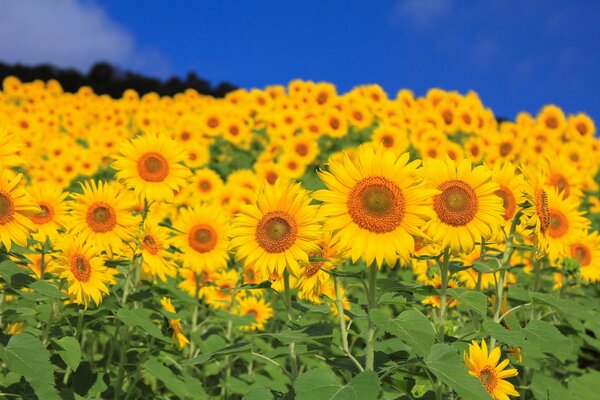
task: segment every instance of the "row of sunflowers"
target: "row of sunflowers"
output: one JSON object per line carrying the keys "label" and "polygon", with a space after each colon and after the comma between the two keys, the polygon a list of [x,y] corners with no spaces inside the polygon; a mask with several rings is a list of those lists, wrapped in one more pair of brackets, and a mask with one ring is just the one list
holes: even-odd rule
{"label": "row of sunflowers", "polygon": [[3,81],[0,103],[0,393],[49,399],[72,398],[207,398],[282,399],[448,399],[566,398],[595,399],[600,381],[600,259],[598,166],[600,147],[593,120],[585,114],[567,115],[557,106],[546,106],[535,116],[522,112],[513,121],[497,119],[473,91],[463,95],[434,88],[421,98],[403,89],[392,99],[377,85],[361,86],[341,95],[332,84],[295,80],[288,85],[232,92],[220,100],[190,90],[169,98],[127,90],[119,100],[96,94],[89,88],[66,94],[56,81],[23,83],[11,76]]}

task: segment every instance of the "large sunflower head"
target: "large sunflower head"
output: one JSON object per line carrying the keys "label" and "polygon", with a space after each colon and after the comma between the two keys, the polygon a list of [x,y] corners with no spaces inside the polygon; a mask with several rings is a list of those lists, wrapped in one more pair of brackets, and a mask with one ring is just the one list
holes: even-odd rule
{"label": "large sunflower head", "polygon": [[106,267],[98,249],[94,246],[92,242],[84,240],[82,236],[72,235],[67,235],[62,238],[57,247],[59,252],[56,258],[56,264],[55,270],[61,278],[66,278],[68,283],[68,293],[71,297],[73,302],[84,305],[87,308],[91,300],[98,305],[101,303],[103,296],[108,294],[109,290],[106,284],[114,284],[116,279],[114,277],[115,271]]}
{"label": "large sunflower head", "polygon": [[501,352],[500,348],[496,347],[489,353],[486,341],[482,339],[481,346],[475,341],[469,344],[469,354],[464,353],[464,362],[468,370],[469,374],[479,379],[486,390],[495,400],[507,400],[509,396],[519,396],[513,385],[505,379],[517,376],[519,372],[515,369],[506,369],[509,363],[508,358],[500,362]]}
{"label": "large sunflower head", "polygon": [[283,180],[277,180],[273,186],[266,184],[258,191],[256,203],[243,206],[233,221],[231,247],[236,250],[236,257],[248,263],[254,263],[264,276],[269,276],[275,272],[281,276],[286,269],[294,276],[298,276],[300,272],[299,260],[304,264],[308,263],[308,254],[317,250],[315,242],[319,236],[320,223],[317,219],[317,206],[311,205],[311,200],[307,192],[301,188],[299,184]]}
{"label": "large sunflower head", "polygon": [[5,169],[0,166],[0,241],[4,246],[7,251],[10,251],[12,242],[22,246],[26,246],[30,231],[35,230],[34,224],[28,217],[40,211],[33,201],[20,184],[22,178],[22,174],[15,174],[10,171]]}
{"label": "large sunflower head", "polygon": [[216,271],[226,267],[229,258],[227,250],[229,244],[228,237],[228,216],[220,207],[214,205],[182,209],[173,226],[180,232],[174,239],[174,245],[183,252],[182,259],[184,266],[198,272],[206,270]]}
{"label": "large sunflower head", "polygon": [[185,179],[189,176],[190,172],[181,162],[185,160],[186,156],[185,148],[180,144],[165,134],[157,135],[149,133],[122,144],[120,154],[112,165],[117,171],[117,177],[121,179],[141,197],[151,201],[172,201],[175,192],[186,185]]}
{"label": "large sunflower head", "polygon": [[399,157],[380,146],[376,149],[362,145],[352,161],[346,152],[339,158],[329,160],[330,172],[320,171],[319,176],[329,189],[315,192],[314,197],[323,202],[321,213],[326,218],[325,227],[333,232],[342,247],[351,248],[350,252],[353,263],[360,257],[370,266],[375,260],[380,268],[384,261],[393,268],[399,256],[403,262],[408,263],[414,250],[414,240],[412,235],[424,236],[420,228],[431,213],[427,200],[438,191],[422,187],[419,168],[420,161],[409,162],[409,154],[406,153]]}
{"label": "large sunflower head", "polygon": [[29,218],[34,224],[37,230],[33,237],[43,243],[47,238],[53,240],[57,235],[59,230],[63,229],[65,224],[65,220],[67,213],[67,207],[65,201],[67,194],[62,191],[60,187],[50,184],[45,184],[32,187],[28,190],[32,199],[39,208],[40,211],[29,216]]}
{"label": "large sunflower head", "polygon": [[440,243],[443,248],[449,247],[455,253],[464,252],[469,253],[477,243],[496,235],[503,221],[504,209],[502,205],[502,199],[496,195],[499,185],[491,181],[491,172],[486,166],[479,166],[472,169],[470,160],[466,159],[457,164],[448,157],[444,160],[429,159],[425,163],[425,168],[429,185],[439,191],[433,198],[434,217],[425,225],[434,242]]}

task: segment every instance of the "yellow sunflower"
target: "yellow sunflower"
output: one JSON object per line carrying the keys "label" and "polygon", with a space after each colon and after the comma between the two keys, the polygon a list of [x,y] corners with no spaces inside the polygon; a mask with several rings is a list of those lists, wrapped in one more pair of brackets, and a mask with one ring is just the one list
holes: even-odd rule
{"label": "yellow sunflower", "polygon": [[136,227],[138,223],[138,218],[133,216],[129,211],[134,203],[128,198],[127,192],[121,191],[115,184],[108,184],[102,181],[86,181],[82,186],[83,194],[71,194],[74,199],[71,205],[72,210],[70,231],[81,236],[83,240],[90,241],[101,250],[106,250],[109,254],[121,248],[122,243],[129,240],[134,236]]}
{"label": "yellow sunflower", "polygon": [[414,240],[412,235],[424,236],[420,228],[431,212],[427,201],[438,191],[426,188],[419,183],[420,173],[418,169],[420,161],[408,162],[410,154],[406,153],[399,157],[392,152],[379,147],[375,149],[361,145],[353,162],[345,152],[340,160],[329,159],[329,172],[319,171],[320,178],[329,189],[317,191],[313,196],[324,203],[320,208],[325,219],[325,228],[334,232],[334,237],[342,247],[351,248],[351,256],[353,263],[361,257],[369,267],[375,260],[380,268],[385,260],[390,267],[395,266],[398,257],[407,264],[414,251]]}
{"label": "yellow sunflower", "polygon": [[[175,343],[180,350],[182,349],[190,343],[189,340],[181,331],[181,326],[180,319],[169,319],[169,326],[172,332],[172,338]],[[167,297],[161,297],[161,307],[168,312],[175,314],[176,310],[172,304],[171,299]]]}
{"label": "yellow sunflower", "polygon": [[18,155],[23,146],[21,145],[22,141],[18,139],[16,135],[8,132],[6,128],[0,126],[0,168],[10,168],[18,166],[23,164],[23,159]]}
{"label": "yellow sunflower", "polygon": [[545,184],[545,176],[542,169],[532,166],[522,166],[521,169],[526,179],[525,196],[531,207],[524,208],[522,221],[523,229],[523,234],[530,236],[534,244],[539,250],[538,256],[546,253],[548,249],[548,231],[550,219],[548,209],[548,188]]}
{"label": "yellow sunflower", "polygon": [[434,242],[440,243],[443,248],[450,247],[453,253],[470,252],[476,243],[496,235],[503,221],[504,210],[501,199],[495,193],[499,189],[499,185],[491,181],[491,173],[484,165],[472,169],[470,160],[466,159],[457,164],[448,157],[444,160],[430,159],[425,161],[425,169],[430,186],[441,192],[433,197],[433,204],[434,216],[424,227],[431,236]]}
{"label": "yellow sunflower", "polygon": [[139,236],[143,260],[142,267],[144,272],[151,277],[158,277],[162,282],[166,282],[166,276],[174,277],[176,274],[176,269],[170,253],[166,250],[169,248],[169,233],[167,229],[159,226],[150,219],[147,219],[144,224],[143,231]]}
{"label": "yellow sunflower", "polygon": [[317,219],[316,206],[310,204],[311,200],[307,192],[298,184],[287,181],[278,180],[274,185],[265,184],[258,192],[256,204],[244,205],[233,221],[231,247],[236,250],[236,258],[247,263],[254,263],[263,276],[269,276],[275,272],[281,276],[286,268],[292,276],[298,277],[301,271],[300,262],[304,265],[308,264],[308,254],[318,250],[316,240],[319,236],[320,225]]}
{"label": "yellow sunflower", "polygon": [[34,224],[28,217],[40,211],[39,209],[25,191],[19,184],[22,178],[22,174],[14,174],[8,170],[4,169],[0,166],[0,241],[4,246],[7,251],[10,251],[12,242],[22,246],[26,246],[28,237],[30,231],[35,230]]}
{"label": "yellow sunflower", "polygon": [[497,163],[492,173],[492,181],[499,185],[499,189],[496,190],[495,194],[502,199],[504,211],[503,216],[504,221],[509,225],[516,214],[518,205],[522,203],[525,199],[524,195],[525,185],[524,179],[522,175],[517,173],[516,167],[511,163],[508,162],[503,164]]}
{"label": "yellow sunflower", "polygon": [[216,197],[222,189],[224,185],[222,179],[216,172],[209,168],[194,171],[193,179],[191,185],[187,188],[190,193],[190,197],[196,200],[205,201],[209,201]]}
{"label": "yellow sunflower", "polygon": [[129,142],[125,142],[120,149],[121,155],[114,161],[113,166],[117,171],[117,177],[121,179],[141,197],[151,201],[173,201],[174,193],[186,185],[185,181],[191,172],[181,162],[186,159],[186,152],[183,146],[166,135],[146,134]]}
{"label": "yellow sunflower", "polygon": [[67,291],[73,302],[84,305],[87,308],[91,300],[98,305],[101,303],[103,296],[109,294],[109,290],[106,284],[114,284],[115,280],[114,275],[115,271],[108,268],[104,265],[104,261],[100,255],[100,250],[95,247],[92,242],[86,240],[80,235],[68,235],[61,238],[57,246],[59,252],[57,256],[55,271],[60,274],[59,277],[67,279],[68,285]]}
{"label": "yellow sunflower", "polygon": [[230,269],[228,270],[222,270],[212,275],[210,283],[201,287],[199,293],[200,297],[205,299],[206,303],[213,309],[222,309],[229,310],[232,304],[233,297],[235,293],[236,298],[242,298],[245,291],[237,290],[235,289],[239,279],[239,275],[236,270]]}
{"label": "yellow sunflower", "polygon": [[481,348],[475,340],[469,346],[469,354],[464,353],[464,362],[469,372],[469,374],[479,379],[486,390],[495,400],[508,400],[510,396],[519,396],[513,385],[505,379],[519,375],[516,369],[506,369],[510,360],[506,359],[499,363],[501,355],[501,351],[499,347],[495,347],[489,354],[486,341],[482,339]]}
{"label": "yellow sunflower", "polygon": [[33,235],[34,239],[44,243],[46,239],[55,240],[59,230],[65,229],[65,220],[67,213],[67,206],[64,200],[67,195],[60,187],[48,183],[29,188],[29,193],[33,201],[39,207],[40,212],[30,215],[29,218],[35,225],[36,231]]}
{"label": "yellow sunflower", "polygon": [[580,271],[582,279],[587,282],[596,282],[600,281],[600,236],[598,232],[595,231],[590,233],[582,235],[570,244],[570,257],[577,259],[580,263]]}
{"label": "yellow sunflower", "polygon": [[260,299],[252,296],[248,296],[240,300],[236,312],[240,316],[252,315],[256,321],[249,325],[240,327],[243,331],[263,330],[265,324],[273,315],[273,309],[267,302],[265,299]]}
{"label": "yellow sunflower", "polygon": [[228,219],[225,212],[218,206],[213,205],[181,210],[179,216],[173,225],[180,233],[173,239],[174,245],[183,252],[182,259],[184,266],[199,272],[207,270],[217,271],[226,267],[229,257],[227,250],[229,244],[228,237]]}
{"label": "yellow sunflower", "polygon": [[[440,308],[441,301],[439,295],[433,295],[429,296],[422,300],[422,304],[429,305],[435,308]],[[442,282],[441,278],[438,274],[434,274],[433,278],[432,278],[425,283],[439,290],[442,286]],[[458,301],[449,297],[447,299],[446,307],[451,308],[458,306]],[[449,279],[447,288],[453,288],[457,287],[457,283],[453,279]]]}

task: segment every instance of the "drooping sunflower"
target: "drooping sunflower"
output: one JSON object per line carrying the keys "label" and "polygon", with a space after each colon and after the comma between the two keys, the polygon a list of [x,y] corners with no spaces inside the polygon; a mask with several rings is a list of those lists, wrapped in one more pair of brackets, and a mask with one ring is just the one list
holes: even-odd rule
{"label": "drooping sunflower", "polygon": [[273,310],[266,300],[261,298],[260,299],[253,296],[247,296],[247,297],[240,299],[236,313],[241,316],[252,315],[256,321],[249,325],[240,327],[243,331],[263,330],[265,324],[273,315]]}
{"label": "drooping sunflower", "polygon": [[173,226],[180,232],[174,239],[174,245],[183,251],[182,259],[184,266],[199,272],[206,270],[216,271],[226,267],[229,258],[227,250],[229,244],[228,237],[229,225],[227,215],[221,208],[215,205],[181,209],[179,216]]}
{"label": "drooping sunflower", "polygon": [[521,169],[526,179],[525,194],[526,199],[530,203],[530,207],[524,208],[522,222],[524,234],[530,237],[534,244],[539,250],[538,256],[545,254],[548,249],[548,231],[550,219],[548,209],[548,188],[545,184],[545,176],[542,169],[532,166],[522,166]]}
{"label": "drooping sunflower", "polygon": [[304,265],[308,263],[308,253],[318,251],[316,240],[319,236],[320,223],[317,218],[316,206],[310,204],[311,200],[307,192],[301,188],[299,184],[283,180],[277,180],[273,186],[266,184],[258,191],[256,204],[244,205],[233,221],[231,247],[236,250],[236,258],[247,263],[254,263],[264,276],[271,276],[274,272],[281,276],[286,268],[291,275],[297,277],[301,273],[299,262]]}
{"label": "drooping sunflower", "polygon": [[[182,349],[190,343],[188,338],[184,334],[183,336],[180,319],[168,319],[169,325],[172,332],[172,338],[174,342],[180,350]],[[161,307],[168,312],[175,314],[176,310],[172,303],[170,298],[166,297],[161,297]]]}
{"label": "drooping sunflower", "polygon": [[590,233],[582,235],[570,244],[570,256],[576,259],[580,262],[580,271],[582,279],[588,282],[596,282],[600,281],[600,236],[598,232],[595,231]]}
{"label": "drooping sunflower", "polygon": [[506,369],[509,363],[508,358],[499,363],[501,355],[501,351],[499,347],[495,347],[489,354],[486,341],[482,339],[481,346],[475,340],[469,345],[469,354],[464,353],[464,362],[469,372],[469,374],[479,379],[486,390],[495,400],[508,400],[510,396],[519,396],[513,385],[505,379],[517,376],[519,372],[515,369]]}
{"label": "drooping sunflower", "polygon": [[517,173],[516,167],[511,163],[507,162],[503,164],[497,163],[492,173],[492,181],[498,184],[499,188],[495,192],[496,195],[502,199],[502,204],[504,209],[503,218],[505,224],[510,224],[516,214],[518,207],[525,199],[524,195],[525,183],[522,175]]}
{"label": "drooping sunflower", "polygon": [[150,201],[172,201],[175,192],[186,185],[185,179],[189,176],[190,170],[180,163],[186,159],[185,147],[164,134],[154,135],[156,134],[148,133],[122,145],[120,151],[121,155],[115,159],[113,166],[117,171],[117,177],[125,182],[127,186],[133,189],[137,195]]}
{"label": "drooping sunflower", "polygon": [[40,211],[28,217],[35,224],[36,231],[32,236],[39,241],[44,243],[47,238],[52,240],[57,237],[58,231],[65,228],[65,220],[67,213],[67,207],[65,200],[67,194],[63,192],[60,187],[47,183],[48,184],[38,185],[30,188],[29,193],[35,204],[39,207]]}
{"label": "drooping sunflower", "polygon": [[10,251],[12,242],[22,246],[26,246],[28,236],[30,231],[35,230],[34,223],[27,217],[40,211],[40,210],[20,185],[22,175],[13,173],[0,167],[0,241],[4,246],[7,251]]}
{"label": "drooping sunflower", "polygon": [[434,216],[424,227],[431,236],[434,242],[440,243],[443,248],[449,247],[453,253],[470,252],[476,243],[496,235],[503,221],[504,208],[502,206],[502,199],[494,193],[499,189],[499,185],[491,181],[491,172],[484,166],[479,166],[472,169],[470,160],[465,159],[458,163],[447,158],[443,160],[430,159],[425,161],[425,169],[429,183],[434,188],[441,192],[433,197],[433,204]]}
{"label": "drooping sunflower", "polygon": [[437,191],[425,187],[419,183],[419,161],[409,162],[408,152],[399,157],[392,152],[379,147],[375,149],[361,145],[353,162],[345,152],[339,160],[330,159],[329,166],[330,172],[320,171],[319,176],[329,189],[315,192],[314,197],[324,203],[320,208],[325,220],[325,228],[334,232],[334,238],[343,247],[351,249],[350,254],[354,263],[360,257],[370,266],[374,260],[380,268],[385,260],[390,267],[394,266],[398,257],[407,264],[414,250],[414,236],[424,236],[420,228],[431,213],[427,202]]}
{"label": "drooping sunflower", "polygon": [[144,224],[143,231],[139,236],[143,260],[142,267],[145,273],[151,277],[156,277],[165,283],[167,276],[174,277],[176,274],[176,269],[170,253],[167,250],[169,246],[169,233],[166,228],[159,226],[150,219],[147,219]]}
{"label": "drooping sunflower", "polygon": [[105,250],[110,254],[120,248],[122,243],[130,239],[134,236],[138,218],[133,216],[129,211],[132,207],[133,201],[127,196],[127,192],[121,191],[116,185],[99,181],[90,180],[82,184],[83,194],[71,194],[74,199],[71,205],[72,210],[69,230],[73,233],[81,236],[83,240],[89,240],[101,250]]}
{"label": "drooping sunflower", "polygon": [[104,261],[100,255],[100,250],[95,247],[93,242],[85,240],[82,235],[68,235],[61,238],[57,246],[59,252],[57,256],[55,271],[60,274],[59,277],[67,279],[68,285],[67,291],[73,302],[84,305],[86,309],[92,300],[98,306],[102,301],[103,296],[108,294],[109,290],[106,284],[114,284],[115,280],[114,276],[115,272],[104,265]]}

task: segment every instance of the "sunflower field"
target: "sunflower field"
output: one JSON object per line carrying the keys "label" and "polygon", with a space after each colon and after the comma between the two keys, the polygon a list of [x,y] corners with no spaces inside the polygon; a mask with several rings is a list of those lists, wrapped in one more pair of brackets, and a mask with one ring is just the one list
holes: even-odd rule
{"label": "sunflower field", "polygon": [[544,106],[536,116],[521,112],[514,121],[497,119],[474,92],[463,94],[433,88],[422,98],[405,89],[392,98],[377,85],[361,86],[341,95],[332,84],[296,80],[285,86],[233,91],[220,100],[189,90],[170,98],[128,90],[117,100],[83,87],[76,93],[65,93],[56,81],[23,83],[11,76],[4,80],[0,98],[0,397],[32,399],[296,399],[300,400],[441,399],[599,399],[600,387],[600,213],[598,168],[600,149],[593,120],[585,114],[567,115],[556,105]]}

